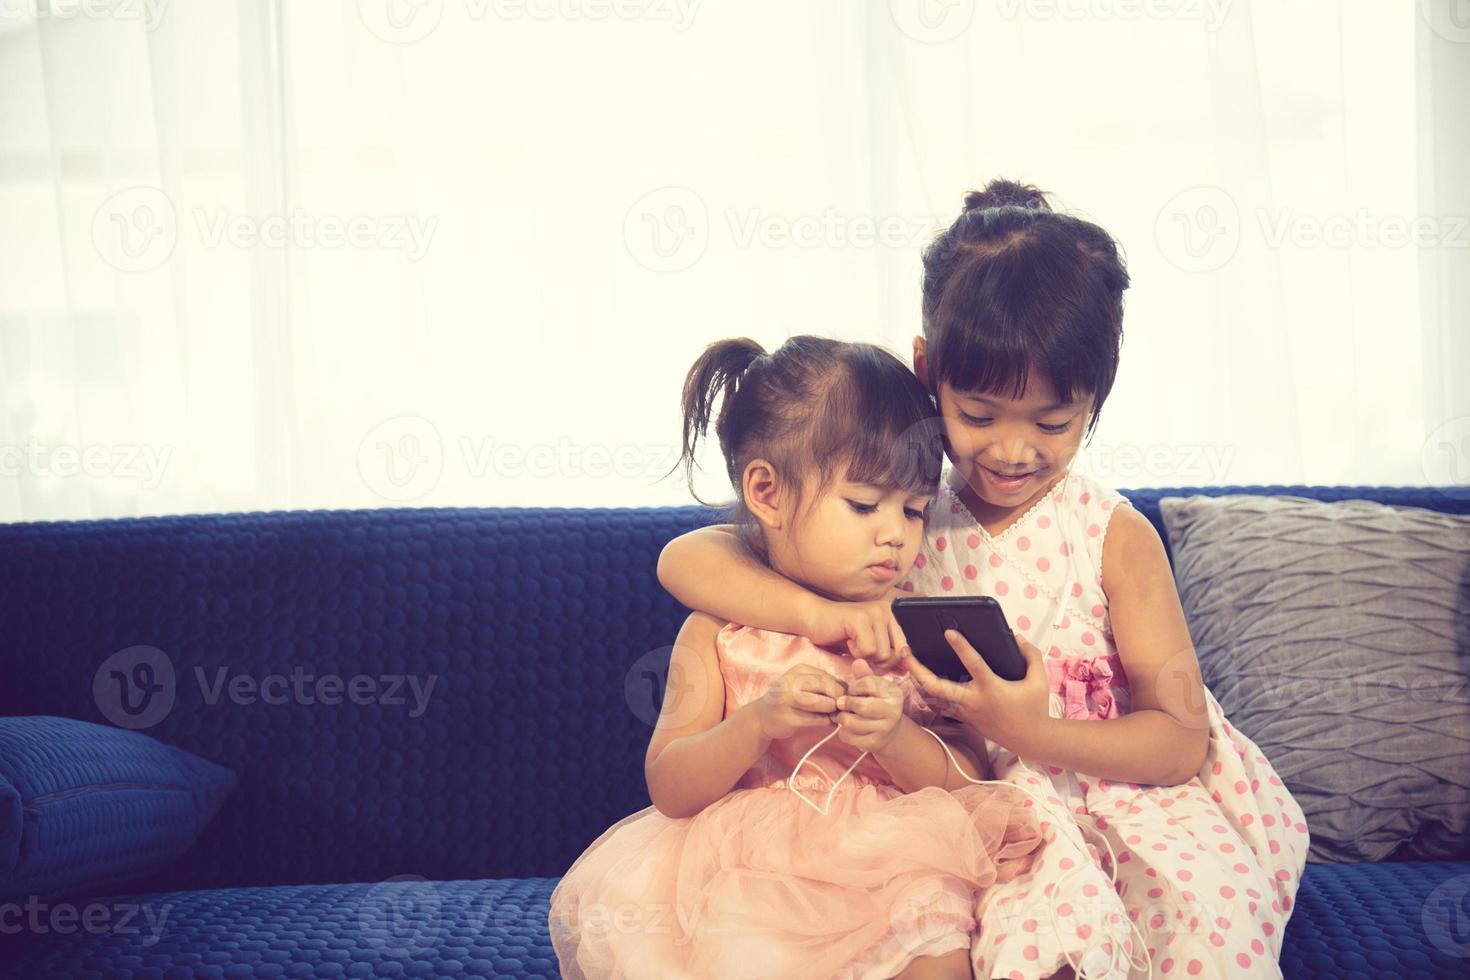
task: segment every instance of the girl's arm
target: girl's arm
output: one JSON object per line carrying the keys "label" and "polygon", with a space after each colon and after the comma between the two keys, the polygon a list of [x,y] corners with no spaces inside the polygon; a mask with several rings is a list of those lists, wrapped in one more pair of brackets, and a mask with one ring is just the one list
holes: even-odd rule
{"label": "girl's arm", "polygon": [[706,611],[725,619],[753,627],[805,636],[811,609],[821,598],[769,568],[736,536],[732,525],[719,525],[690,531],[665,544],[657,564],[657,575],[664,588],[687,608]]}
{"label": "girl's arm", "polygon": [[993,779],[993,773],[983,752],[977,753],[968,742],[955,737],[955,733],[945,729],[958,726],[931,726],[950,748],[961,769],[970,779],[961,776],[940,745],[913,720],[905,715],[900,721],[893,739],[886,748],[874,752],[874,757],[892,777],[896,785],[907,794],[933,785],[951,791],[973,784],[971,780]]}
{"label": "girl's arm", "polygon": [[1199,666],[1164,546],[1152,524],[1132,507],[1123,506],[1114,511],[1104,543],[1102,585],[1107,598],[1114,641],[1131,689],[1132,705],[1129,714],[1105,721],[1049,719],[1048,737],[1023,757],[1110,779],[1156,785],[1177,785],[1198,774],[1208,751],[1209,724]]}
{"label": "girl's arm", "polygon": [[762,731],[754,703],[742,706],[729,717],[724,717],[725,685],[718,663],[714,638],[726,624],[704,613],[694,612],[685,620],[672,650],[663,704],[645,759],[645,775],[651,800],[660,812],[673,819],[694,816],[714,801],[725,796],[765,752],[771,741]]}
{"label": "girl's arm", "polygon": [[889,607],[891,597],[907,594],[893,588],[885,599],[866,602],[837,602],[820,597],[769,568],[734,534],[731,524],[696,529],[672,540],[662,549],[657,568],[659,581],[683,606],[753,627],[805,636],[819,644],[847,643],[850,655],[868,659],[880,669],[898,664],[907,642]]}

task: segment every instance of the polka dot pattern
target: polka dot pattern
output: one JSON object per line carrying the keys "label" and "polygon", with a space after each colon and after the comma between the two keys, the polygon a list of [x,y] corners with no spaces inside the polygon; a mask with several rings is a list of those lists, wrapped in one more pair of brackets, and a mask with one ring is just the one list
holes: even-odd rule
{"label": "polka dot pattern", "polygon": [[[1013,922],[1012,931],[982,927],[971,953],[977,975],[1043,977],[1105,942],[1124,942],[1128,922],[1140,930],[1159,976],[1234,976],[1270,972],[1279,955],[1281,937],[1305,864],[1307,832],[1301,811],[1257,747],[1231,726],[1207,690],[1210,743],[1204,767],[1186,783],[1164,787],[1089,778],[1057,767],[1031,766],[994,744],[990,758],[997,777],[1041,791],[1054,808],[1042,823],[1047,843],[1029,873],[992,887],[982,901],[979,920]],[[991,595],[1000,601],[1010,623],[1042,650],[1056,704],[1076,706],[1079,717],[1103,724],[1109,697],[1116,715],[1131,708],[1127,678],[1115,649],[1099,572],[1109,519],[1125,498],[1077,473],[1005,528],[981,528],[963,506],[934,509],[942,518],[930,529],[931,553],[944,556],[919,585],[922,594],[965,593]],[[1046,916],[1018,915],[1018,910],[1045,909],[1055,899],[1063,927],[1060,937],[1046,926]],[[1100,663],[1110,665],[1113,677],[1098,681]]]}

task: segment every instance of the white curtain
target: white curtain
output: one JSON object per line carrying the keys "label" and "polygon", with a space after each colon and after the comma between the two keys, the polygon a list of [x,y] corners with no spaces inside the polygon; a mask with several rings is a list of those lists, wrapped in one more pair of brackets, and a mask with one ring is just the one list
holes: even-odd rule
{"label": "white curtain", "polygon": [[[871,3],[685,0],[205,0],[0,0],[0,521],[317,507],[671,504],[691,499],[674,477],[680,381],[697,351],[711,339],[747,334],[771,346],[800,331],[885,343],[905,358],[918,325],[919,251],[972,187],[997,174],[1031,180],[1115,233],[1131,267],[1122,372],[1083,465],[1119,487],[1244,483],[1412,484],[1470,479],[1470,135],[1470,25],[1452,0],[1249,3],[1244,0],[895,0]],[[703,494],[726,492],[709,451]]]}

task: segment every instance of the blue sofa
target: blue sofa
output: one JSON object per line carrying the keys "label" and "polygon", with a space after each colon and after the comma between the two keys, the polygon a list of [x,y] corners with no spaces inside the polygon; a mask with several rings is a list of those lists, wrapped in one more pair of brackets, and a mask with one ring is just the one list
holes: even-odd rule
{"label": "blue sofa", "polygon": [[[105,723],[92,689],[97,668],[112,652],[141,643],[163,650],[175,668],[175,704],[146,734],[235,770],[241,785],[187,854],[149,879],[67,902],[139,909],[131,929],[26,928],[0,910],[0,977],[425,977],[556,976],[544,918],[556,876],[611,822],[648,804],[641,768],[671,642],[685,613],[655,581],[655,561],[666,540],[707,520],[701,508],[647,509],[394,510],[255,513],[0,526],[0,598],[7,655],[0,691],[0,715],[55,715]],[[1288,977],[1465,977],[1470,962],[1430,943],[1420,922],[1424,901],[1437,884],[1470,871],[1470,862],[1405,862],[1350,866],[1309,865],[1284,941],[1283,968]],[[225,676],[364,675],[380,680],[376,702],[330,704],[298,695],[281,704],[207,697],[197,670],[210,679]],[[1158,498],[1198,492],[1292,493],[1326,499],[1363,498],[1464,513],[1470,502],[1425,489],[1250,487],[1130,491],[1127,496],[1159,526]],[[389,696],[391,677],[437,678],[425,703]]]}

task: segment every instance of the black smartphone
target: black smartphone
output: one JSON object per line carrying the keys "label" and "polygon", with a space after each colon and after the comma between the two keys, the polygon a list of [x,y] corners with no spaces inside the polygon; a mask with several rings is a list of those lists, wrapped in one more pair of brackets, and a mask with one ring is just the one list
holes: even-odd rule
{"label": "black smartphone", "polygon": [[944,636],[945,630],[954,629],[964,636],[999,677],[1013,681],[1022,679],[1026,673],[1026,665],[1000,605],[995,599],[985,596],[939,597],[905,597],[892,599],[891,608],[917,660],[938,676],[963,683],[970,679],[969,673]]}

